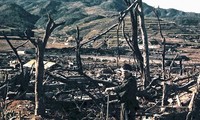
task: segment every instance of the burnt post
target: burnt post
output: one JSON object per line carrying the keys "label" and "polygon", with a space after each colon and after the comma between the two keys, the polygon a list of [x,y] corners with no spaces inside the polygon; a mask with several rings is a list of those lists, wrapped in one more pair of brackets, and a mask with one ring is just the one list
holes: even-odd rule
{"label": "burnt post", "polygon": [[83,74],[82,61],[81,60],[80,51],[81,47],[80,42],[82,41],[82,37],[81,39],[80,36],[79,28],[77,25],[77,35],[75,39],[76,41],[76,61],[78,68],[78,70],[79,74]]}
{"label": "burnt post", "polygon": [[181,57],[179,61],[180,67],[180,75],[184,74],[183,73],[183,67],[182,63],[182,59]]}

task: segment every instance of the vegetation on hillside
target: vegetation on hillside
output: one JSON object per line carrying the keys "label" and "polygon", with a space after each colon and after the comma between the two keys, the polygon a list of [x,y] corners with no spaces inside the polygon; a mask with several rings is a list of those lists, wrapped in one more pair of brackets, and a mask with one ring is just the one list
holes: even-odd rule
{"label": "vegetation on hillside", "polygon": [[39,18],[39,17],[35,15],[31,15],[30,13],[26,11],[21,7],[16,4],[11,3],[9,4],[0,4],[0,21],[1,25],[12,27],[21,28],[33,28],[35,23]]}
{"label": "vegetation on hillside", "polygon": [[200,24],[200,17],[190,16],[192,17],[178,17],[174,19],[175,22],[181,25],[186,25],[195,26],[199,26]]}

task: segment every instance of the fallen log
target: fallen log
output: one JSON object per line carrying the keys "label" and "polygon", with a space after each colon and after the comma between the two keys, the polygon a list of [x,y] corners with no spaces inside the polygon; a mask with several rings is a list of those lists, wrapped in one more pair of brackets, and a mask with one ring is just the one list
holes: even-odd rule
{"label": "fallen log", "polygon": [[63,77],[65,76],[60,77],[56,75],[49,72],[45,72],[51,77],[55,79],[52,81],[58,81],[64,83],[68,83],[72,82],[71,83],[75,82],[76,84],[76,82],[85,83],[91,84],[92,83],[98,86],[99,86],[98,83],[100,83],[104,85],[109,87],[117,85],[117,84],[110,81],[101,80],[97,80],[90,78],[92,77],[86,76],[73,76],[65,77],[67,76]]}
{"label": "fallen log", "polygon": [[199,75],[199,73],[194,73],[193,75],[187,76],[182,77],[174,79],[173,82],[177,82],[187,79],[195,77]]}

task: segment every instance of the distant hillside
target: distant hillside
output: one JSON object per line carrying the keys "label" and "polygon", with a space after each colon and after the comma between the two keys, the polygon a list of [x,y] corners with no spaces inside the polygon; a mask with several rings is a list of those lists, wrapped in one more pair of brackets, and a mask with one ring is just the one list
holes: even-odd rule
{"label": "distant hillside", "polygon": [[[172,19],[179,17],[189,17],[193,16],[200,17],[200,13],[198,13],[186,12],[174,9],[165,9],[159,8],[159,14],[161,18],[170,18],[168,19],[174,18]],[[144,10],[144,14],[147,16],[151,17],[154,16],[153,10],[152,12],[153,7],[148,5],[145,3],[143,3]]]}
{"label": "distant hillside", "polygon": [[[17,26],[32,26],[34,25],[40,28],[44,28],[46,24],[47,20],[47,13],[51,14],[54,20],[58,21],[64,21],[67,23],[59,29],[68,34],[74,33],[76,25],[80,26],[83,34],[88,32],[94,29],[101,29],[104,27],[109,26],[112,19],[115,19],[110,16],[116,15],[122,10],[126,9],[126,5],[124,4],[123,0],[5,0],[0,0],[0,3],[6,3],[7,7],[6,12],[1,12],[1,19],[2,23],[7,25],[6,21],[10,21],[8,25]],[[160,8],[159,13],[161,18],[166,18],[171,19],[181,24],[187,24],[192,22],[196,24],[200,24],[199,23],[200,14],[194,13],[189,13],[173,9],[164,9]],[[150,17],[155,16],[152,10],[154,8],[144,3],[144,12],[145,16]],[[11,5],[14,5],[14,10],[13,8]],[[13,2],[15,4],[9,4]],[[0,10],[3,10],[3,6]],[[40,18],[37,20],[37,16]],[[18,4],[19,6],[15,5]],[[25,12],[28,11],[29,13]]]}
{"label": "distant hillside", "polygon": [[[174,9],[165,9],[159,8],[158,11],[159,9],[159,14],[161,18],[164,18],[175,21],[177,24],[182,25],[193,25],[195,26],[200,25],[200,13],[187,12],[181,11]],[[153,12],[152,11],[153,7],[148,5],[145,2],[143,5],[144,9],[144,13],[146,17],[153,17],[155,16]]]}
{"label": "distant hillside", "polygon": [[35,15],[31,15],[30,13],[26,11],[21,7],[19,5],[12,3],[8,3],[10,4],[0,4],[0,21],[1,25],[13,27],[20,28],[28,28],[26,27],[33,28],[34,26],[34,25],[39,18],[39,17]]}
{"label": "distant hillside", "polygon": [[[69,8],[74,8],[72,7],[80,8],[80,6],[83,10],[88,7],[91,8],[96,8],[96,10],[100,10],[100,9],[102,10],[94,13],[98,14],[102,14],[100,13],[104,11],[109,12],[113,11],[112,12],[116,13],[125,9],[126,7],[124,4],[123,0],[5,0],[0,0],[0,2],[5,3],[5,2],[7,3],[12,2],[17,4],[21,6],[26,10],[34,14],[39,15],[49,12],[54,12],[62,10],[63,7],[68,8],[64,10],[66,10]],[[161,17],[168,17],[170,18],[188,16],[200,16],[199,14],[195,13],[190,13],[181,11],[174,9],[164,9],[160,8],[160,13]],[[153,16],[152,7],[144,3],[144,12],[146,16]]]}

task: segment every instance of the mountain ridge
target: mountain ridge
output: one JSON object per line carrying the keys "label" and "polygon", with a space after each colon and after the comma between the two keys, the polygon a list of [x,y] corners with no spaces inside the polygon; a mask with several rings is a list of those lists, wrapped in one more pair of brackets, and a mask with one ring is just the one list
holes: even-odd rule
{"label": "mountain ridge", "polygon": [[[18,15],[14,16],[19,20],[17,21],[19,24],[21,19],[25,20],[21,23],[28,23],[21,26],[29,27],[34,25],[39,28],[45,28],[45,27],[47,20],[47,13],[51,14],[53,19],[58,22],[62,21],[66,22],[64,26],[59,29],[64,31],[71,32],[75,29],[70,27],[74,26],[79,25],[85,26],[82,24],[91,23],[93,24],[85,27],[87,32],[90,28],[98,28],[102,26],[105,22],[110,21],[111,17],[110,16],[116,15],[127,8],[123,1],[124,0],[14,0],[16,1],[10,0],[0,0],[0,3],[6,5],[13,4],[13,6],[16,6],[24,9],[24,10],[17,11],[17,10],[12,12],[19,12],[24,11],[22,12],[28,16],[22,16],[16,13]],[[200,14],[197,13],[185,12],[174,9],[165,9],[159,8],[159,14],[161,18],[165,18],[176,21],[182,23],[190,23],[190,19],[195,20],[198,25],[199,20],[194,19],[196,18],[200,18]],[[153,12],[153,7],[148,5],[145,3],[143,3],[144,11],[145,16],[150,17],[155,17],[155,16]],[[10,16],[5,16],[4,19],[6,20],[11,19]],[[4,13],[1,10],[1,5],[0,7],[0,13]],[[29,12],[29,15],[24,12],[25,11]],[[13,24],[16,24],[15,21],[13,21]],[[25,17],[30,16],[29,19]],[[186,21],[181,21],[181,20],[185,20]],[[0,17],[0,21],[2,21],[1,19]],[[18,27],[21,25],[17,25]]]}

